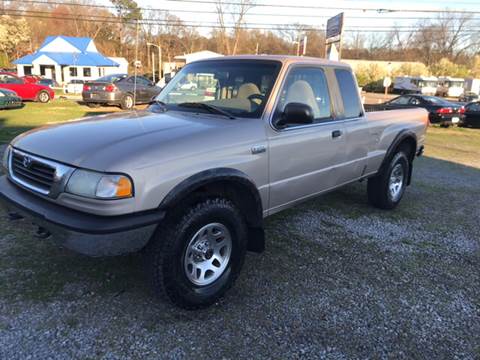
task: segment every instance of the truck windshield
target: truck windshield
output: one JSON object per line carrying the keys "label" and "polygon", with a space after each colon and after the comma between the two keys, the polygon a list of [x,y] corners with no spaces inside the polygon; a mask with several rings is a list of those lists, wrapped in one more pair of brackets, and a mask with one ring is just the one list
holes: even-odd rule
{"label": "truck windshield", "polygon": [[186,65],[168,84],[157,97],[156,100],[162,102],[168,110],[174,110],[196,112],[209,112],[207,107],[197,106],[183,106],[187,104],[201,103],[224,110],[237,117],[260,117],[267,102],[281,66],[281,62],[261,60],[209,60]]}

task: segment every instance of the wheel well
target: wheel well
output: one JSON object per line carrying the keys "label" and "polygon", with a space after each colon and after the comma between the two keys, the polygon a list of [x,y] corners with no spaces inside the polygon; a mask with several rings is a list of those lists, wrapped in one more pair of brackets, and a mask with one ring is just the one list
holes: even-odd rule
{"label": "wheel well", "polygon": [[396,146],[394,153],[401,149],[405,150],[409,159],[410,163],[414,160],[416,149],[417,144],[415,139],[413,137],[409,136],[405,138]]}
{"label": "wheel well", "polygon": [[392,153],[396,153],[398,150],[402,150],[406,151],[409,162],[409,168],[407,181],[407,185],[410,185],[411,183],[413,168],[413,161],[415,157],[417,147],[417,143],[415,139],[411,136],[408,136],[401,140]]}
{"label": "wheel well", "polygon": [[176,196],[164,206],[168,209],[177,209],[181,205],[182,208],[192,206],[197,202],[208,197],[223,197],[233,202],[244,216],[248,229],[248,242],[247,246],[248,250],[256,252],[263,252],[265,245],[263,226],[263,210],[260,197],[254,185],[249,186],[244,179],[213,179],[207,182],[192,186],[187,190]]}

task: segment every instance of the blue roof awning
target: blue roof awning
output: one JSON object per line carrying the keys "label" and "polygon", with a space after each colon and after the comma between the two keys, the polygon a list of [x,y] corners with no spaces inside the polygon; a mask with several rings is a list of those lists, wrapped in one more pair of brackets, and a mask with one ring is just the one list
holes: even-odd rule
{"label": "blue roof awning", "polygon": [[29,55],[23,57],[14,61],[13,64],[25,64],[30,65],[34,61],[44,55],[51,59],[59,65],[70,66],[90,66],[113,67],[117,67],[120,65],[112,60],[98,53],[93,52],[71,53],[49,52],[36,52],[36,53]]}

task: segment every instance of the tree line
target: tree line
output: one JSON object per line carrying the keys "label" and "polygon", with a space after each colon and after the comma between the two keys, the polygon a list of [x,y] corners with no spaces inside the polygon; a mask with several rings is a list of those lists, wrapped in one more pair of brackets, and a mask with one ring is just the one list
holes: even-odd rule
{"label": "tree line", "polygon": [[[268,29],[252,29],[245,25],[248,12],[255,7],[255,0],[241,0],[234,2],[223,0],[215,0],[217,23],[207,34],[168,11],[140,8],[134,0],[111,0],[112,8],[101,7],[93,0],[73,0],[66,4],[51,0],[44,2],[13,1],[2,4],[0,19],[0,67],[9,66],[14,59],[36,50],[47,36],[56,35],[77,36],[93,38],[99,51],[109,56],[125,57],[131,65],[135,59],[136,39],[139,47],[138,58],[149,70],[151,61],[146,43],[153,43],[162,46],[163,61],[172,61],[174,56],[202,50],[209,50],[224,54],[296,54],[299,40],[308,37],[307,56],[324,57],[325,47],[325,31],[302,24],[285,25],[281,27]],[[381,32],[350,31],[345,34],[342,55],[346,59],[417,61],[424,63],[427,72],[433,75],[443,75],[480,76],[480,34],[478,21],[471,16],[446,12],[430,19],[420,20],[407,32],[400,25]],[[145,21],[153,18],[157,21]]]}

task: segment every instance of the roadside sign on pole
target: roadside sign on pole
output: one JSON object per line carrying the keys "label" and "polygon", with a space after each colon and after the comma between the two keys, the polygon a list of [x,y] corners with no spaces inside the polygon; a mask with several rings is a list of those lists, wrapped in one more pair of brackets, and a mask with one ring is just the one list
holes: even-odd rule
{"label": "roadside sign on pole", "polygon": [[327,24],[325,40],[325,55],[328,59],[333,60],[340,60],[341,58],[342,39],[344,23],[344,13],[341,13],[327,20]]}
{"label": "roadside sign on pole", "polygon": [[343,28],[344,13],[341,13],[329,19],[328,19],[327,23],[326,36],[327,39],[333,38],[342,34]]}
{"label": "roadside sign on pole", "polygon": [[383,87],[388,88],[390,87],[392,83],[392,79],[391,78],[387,76],[386,78],[385,76],[383,83]]}
{"label": "roadside sign on pole", "polygon": [[391,85],[392,84],[392,80],[389,76],[385,77],[383,81],[383,85],[385,89],[385,95],[388,95],[388,89]]}

